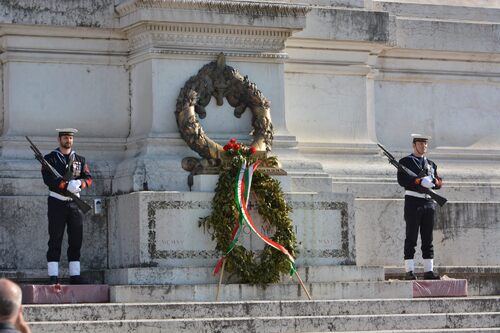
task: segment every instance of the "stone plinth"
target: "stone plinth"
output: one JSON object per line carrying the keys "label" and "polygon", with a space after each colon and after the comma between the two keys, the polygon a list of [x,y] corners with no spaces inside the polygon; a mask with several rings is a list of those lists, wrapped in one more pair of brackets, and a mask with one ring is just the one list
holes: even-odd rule
{"label": "stone plinth", "polygon": [[413,298],[426,297],[464,297],[468,295],[467,288],[467,280],[463,279],[447,279],[443,280],[432,280],[426,281],[420,280],[412,282],[413,288]]}
{"label": "stone plinth", "polygon": [[[131,285],[135,284],[146,285],[185,285],[216,284],[219,280],[219,274],[213,275],[214,267],[139,267],[133,268],[114,269],[106,271],[105,278],[107,283],[111,285]],[[304,283],[349,282],[379,282],[384,280],[384,271],[383,267],[373,267],[349,265],[332,265],[328,266],[302,266],[298,267],[298,271]],[[234,283],[237,279],[226,274],[224,276],[224,283]],[[280,284],[290,283],[290,277],[283,274]]]}
{"label": "stone plinth", "polygon": [[[201,302],[215,301],[217,289],[217,284],[212,284],[149,286],[143,285],[113,286],[110,290],[111,302],[121,303],[156,302],[178,302],[182,301]],[[412,285],[404,281],[398,281],[384,282],[379,281],[375,282],[338,282],[316,283],[305,283],[314,300],[351,299],[378,298],[412,298]],[[259,285],[241,284],[224,284],[221,288],[221,300],[226,301],[259,300],[308,300],[307,296],[295,278],[286,284],[271,284],[265,288]]]}
{"label": "stone plinth", "polygon": [[22,286],[23,300],[22,299],[23,304],[51,304],[74,303],[104,303],[109,302],[110,298],[109,286],[105,285],[26,285]]}
{"label": "stone plinth", "polygon": [[[497,240],[500,238],[498,202],[472,202],[449,202],[436,210],[436,222],[434,226],[433,241],[435,254],[434,263],[438,266],[497,266],[499,261]],[[390,266],[403,264],[403,249],[405,234],[405,224],[403,215],[404,205],[404,199],[356,199],[356,264],[361,265],[375,265]],[[416,248],[415,258],[417,267],[422,264],[420,245],[420,236]]]}
{"label": "stone plinth", "polygon": [[[46,257],[48,234],[47,209],[47,195],[20,196],[3,196],[0,201],[0,270],[14,271],[21,272],[27,269],[47,269]],[[106,236],[107,222],[105,216],[90,212],[84,215],[83,242],[81,253],[82,270],[94,270],[106,267],[107,248],[106,243]],[[62,244],[60,268],[64,272],[68,268],[67,257],[67,236],[65,232]],[[93,199],[82,195],[83,200],[91,205]]]}
{"label": "stone plinth", "polygon": [[[109,266],[113,269],[140,267],[213,267],[221,255],[215,248],[215,242],[211,240],[211,232],[198,226],[199,218],[210,215],[213,193],[207,192],[136,192],[124,195],[116,196],[110,200],[109,215]],[[303,194],[288,193],[287,200],[294,210],[291,216],[297,237],[299,254],[296,264],[309,266],[322,265],[330,265],[354,262],[353,199],[351,195],[331,193],[317,193]],[[263,247],[263,243],[249,232],[248,228],[244,227],[239,242],[249,249],[259,252]],[[259,229],[257,210],[250,200],[250,213]],[[262,232],[272,237],[272,230],[260,227]],[[129,275],[128,283],[134,283]]]}

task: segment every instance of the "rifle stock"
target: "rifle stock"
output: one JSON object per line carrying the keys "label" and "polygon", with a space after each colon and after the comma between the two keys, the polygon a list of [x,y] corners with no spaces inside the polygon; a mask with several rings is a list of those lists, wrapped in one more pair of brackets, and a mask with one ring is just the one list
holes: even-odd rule
{"label": "rifle stock", "polygon": [[[399,163],[390,152],[385,149],[381,144],[377,143],[377,144],[382,150],[384,154],[388,159],[390,164],[396,167],[397,169],[402,171],[410,176],[415,177],[420,177],[409,169]],[[426,188],[422,186],[419,186],[419,192],[423,193],[428,195],[434,200],[442,207],[447,201],[447,199],[443,197],[431,189]]]}
{"label": "rifle stock", "polygon": [[[30,143],[30,147],[35,155],[35,159],[37,160],[57,178],[63,178],[55,168],[46,161],[40,151],[32,141],[26,136],[27,141]],[[78,196],[70,191],[64,190],[64,195],[70,197],[74,201],[77,206],[84,214],[91,210],[91,206],[84,201]]]}

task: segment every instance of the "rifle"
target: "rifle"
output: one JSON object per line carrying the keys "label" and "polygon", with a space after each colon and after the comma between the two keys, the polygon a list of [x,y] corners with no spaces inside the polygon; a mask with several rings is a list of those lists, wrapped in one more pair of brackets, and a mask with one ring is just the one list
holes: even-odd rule
{"label": "rifle", "polygon": [[[26,136],[27,141],[30,143],[30,147],[33,151],[35,155],[35,159],[39,161],[45,169],[46,169],[54,176],[58,178],[62,178],[66,180],[71,180],[67,177],[72,177],[72,173],[66,173],[63,178],[56,169],[46,161],[40,151],[30,139]],[[64,190],[64,195],[70,197],[74,201],[77,206],[84,214],[91,210],[91,206],[84,201],[78,196],[70,191]]]}
{"label": "rifle", "polygon": [[[388,159],[390,164],[391,164],[408,175],[412,177],[419,177],[422,175],[416,175],[413,171],[402,165],[397,161],[391,153],[384,148],[381,144],[377,143],[377,144],[382,150],[384,154]],[[428,195],[434,200],[442,207],[447,201],[447,199],[441,196],[431,189],[420,186],[419,191],[420,192]]]}

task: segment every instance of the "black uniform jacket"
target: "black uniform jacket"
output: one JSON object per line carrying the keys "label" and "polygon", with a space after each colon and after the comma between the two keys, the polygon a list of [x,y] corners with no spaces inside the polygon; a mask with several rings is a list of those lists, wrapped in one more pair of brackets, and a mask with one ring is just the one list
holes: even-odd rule
{"label": "black uniform jacket", "polygon": [[15,327],[15,326],[9,323],[0,323],[0,333],[19,333],[19,332]]}
{"label": "black uniform jacket", "polygon": [[[77,154],[73,151],[67,156],[63,155],[58,148],[44,156],[45,160],[58,171],[61,176],[63,176],[68,172],[69,168],[73,173],[72,179],[79,179],[82,183],[81,188],[83,189],[92,185],[92,177],[88,166],[83,156]],[[61,177],[56,177],[48,170],[42,167],[42,174],[44,182],[49,188],[49,190],[60,194],[64,195],[63,190],[67,189],[68,182]],[[71,166],[69,164],[70,160],[72,160]]]}
{"label": "black uniform jacket", "polygon": [[437,169],[437,165],[432,161],[426,158],[419,158],[412,154],[411,154],[399,160],[400,164],[406,167],[412,171],[420,177],[414,177],[410,176],[403,171],[399,169],[397,175],[398,183],[407,190],[418,192],[421,192],[422,187],[419,182],[420,178],[430,175],[434,178],[434,185],[433,189],[437,189],[441,188],[442,184],[442,179],[438,176]]}

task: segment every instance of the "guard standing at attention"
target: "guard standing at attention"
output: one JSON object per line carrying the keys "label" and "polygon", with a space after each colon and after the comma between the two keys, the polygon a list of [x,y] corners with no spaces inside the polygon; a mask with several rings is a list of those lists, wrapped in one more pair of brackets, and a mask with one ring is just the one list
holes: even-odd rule
{"label": "guard standing at attention", "polygon": [[58,280],[62,241],[65,229],[67,226],[68,244],[67,254],[69,265],[70,284],[83,284],[80,274],[80,252],[82,244],[83,228],[83,215],[71,198],[64,195],[64,189],[77,195],[92,184],[92,178],[88,166],[84,157],[75,153],[73,149],[73,139],[77,130],[73,128],[56,129],[59,133],[58,140],[60,146],[44,157],[47,162],[57,170],[62,177],[57,177],[43,167],[42,174],[44,182],[49,188],[48,207],[48,226],[49,236],[47,256],[49,281],[50,284],[57,284]]}
{"label": "guard standing at attention", "polygon": [[429,189],[440,189],[442,185],[442,179],[438,176],[437,169],[437,165],[426,157],[428,146],[429,136],[417,134],[412,134],[413,142],[413,153],[401,159],[399,163],[409,169],[419,176],[413,177],[400,170],[398,172],[397,177],[399,185],[405,188],[405,194],[404,217],[406,224],[406,236],[404,246],[405,271],[406,271],[405,279],[410,280],[416,280],[414,259],[415,249],[419,232],[421,236],[421,247],[424,264],[424,279],[440,279],[439,275],[433,273],[433,260],[434,256],[433,241],[433,229],[435,221],[436,202],[427,194],[421,192],[422,187]]}

